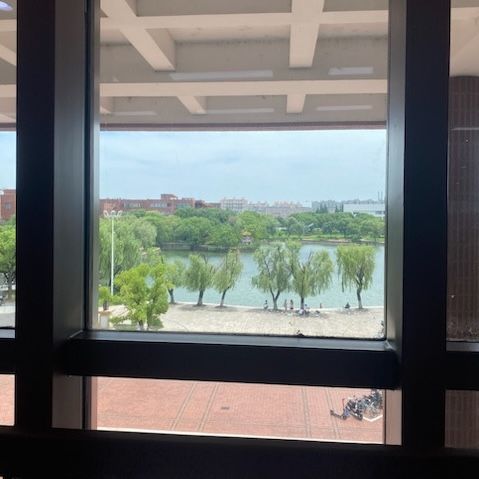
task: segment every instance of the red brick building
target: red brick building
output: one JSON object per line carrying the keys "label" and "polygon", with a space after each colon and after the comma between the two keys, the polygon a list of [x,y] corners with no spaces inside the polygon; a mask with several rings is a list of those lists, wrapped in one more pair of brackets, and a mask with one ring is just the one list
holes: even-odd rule
{"label": "red brick building", "polygon": [[16,214],[16,189],[5,189],[0,191],[0,220],[7,220]]}
{"label": "red brick building", "polygon": [[138,210],[157,211],[166,214],[174,214],[177,209],[186,208],[195,208],[195,198],[179,198],[175,195],[171,194],[161,194],[160,199],[100,199],[100,212],[113,210],[118,211],[120,210],[125,212]]}

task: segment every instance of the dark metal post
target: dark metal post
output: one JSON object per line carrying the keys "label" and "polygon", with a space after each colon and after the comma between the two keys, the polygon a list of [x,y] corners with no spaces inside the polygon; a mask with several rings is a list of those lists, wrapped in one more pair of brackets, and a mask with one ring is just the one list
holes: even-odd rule
{"label": "dark metal post", "polygon": [[17,337],[16,424],[21,429],[30,431],[45,430],[53,426],[64,427],[82,427],[82,379],[56,374],[58,352],[68,337],[82,328],[84,323],[84,249],[85,105],[85,5],[83,0],[25,0],[18,3],[18,64],[17,179],[18,183],[17,258]]}

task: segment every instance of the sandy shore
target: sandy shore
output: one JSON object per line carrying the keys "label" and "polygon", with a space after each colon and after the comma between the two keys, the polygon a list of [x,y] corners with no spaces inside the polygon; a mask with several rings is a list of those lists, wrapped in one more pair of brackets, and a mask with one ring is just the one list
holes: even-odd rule
{"label": "sandy shore", "polygon": [[[265,310],[251,307],[229,306],[220,308],[216,305],[207,305],[200,307],[185,303],[170,305],[168,312],[161,317],[164,326],[160,331],[179,332],[228,333],[243,334],[276,335],[295,335],[331,337],[366,338],[379,338],[384,336],[384,328],[383,324],[384,312],[383,308],[377,307],[372,308],[343,310],[339,309],[322,309],[318,315],[312,312],[306,317],[290,312]],[[124,306],[112,306],[113,316],[122,316],[126,312]],[[117,327],[124,329],[126,324]]]}

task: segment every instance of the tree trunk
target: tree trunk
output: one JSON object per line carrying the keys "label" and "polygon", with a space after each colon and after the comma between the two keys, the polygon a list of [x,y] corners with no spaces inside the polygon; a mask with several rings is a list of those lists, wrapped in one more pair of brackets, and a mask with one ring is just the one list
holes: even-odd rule
{"label": "tree trunk", "polygon": [[202,306],[203,304],[203,298],[204,290],[200,290],[199,293],[198,301],[197,302],[197,306]]}
{"label": "tree trunk", "polygon": [[278,308],[277,304],[277,300],[279,296],[279,292],[276,296],[274,295],[272,295],[273,303],[273,310],[275,310],[275,312]]}
{"label": "tree trunk", "polygon": [[361,296],[361,290],[359,287],[356,292],[357,293],[358,305],[358,309],[363,309],[362,305]]}
{"label": "tree trunk", "polygon": [[174,293],[174,289],[168,289],[168,291],[170,298],[170,304],[175,304]]}
{"label": "tree trunk", "polygon": [[145,326],[143,321],[139,321],[139,324],[140,330],[144,331],[145,330]]}
{"label": "tree trunk", "polygon": [[220,307],[224,307],[224,301],[227,290],[226,290],[224,291],[223,291],[220,302]]}
{"label": "tree trunk", "polygon": [[304,310],[304,306],[305,300],[304,302],[305,298],[304,297],[300,297],[300,309]]}
{"label": "tree trunk", "polygon": [[11,277],[8,277],[7,282],[8,285],[7,296],[8,299],[12,299],[13,295],[13,281]]}

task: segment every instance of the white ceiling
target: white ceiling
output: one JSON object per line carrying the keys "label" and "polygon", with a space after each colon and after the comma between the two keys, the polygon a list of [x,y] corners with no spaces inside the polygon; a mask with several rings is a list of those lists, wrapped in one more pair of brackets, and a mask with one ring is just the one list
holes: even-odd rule
{"label": "white ceiling", "polygon": [[[275,123],[380,124],[385,121],[387,92],[387,0],[173,0],[101,0],[101,86],[102,122],[112,128],[135,126],[149,127]],[[451,46],[451,75],[479,75],[479,0],[453,0]],[[14,12],[0,12],[0,123],[12,123],[15,118],[15,97],[16,29]]]}

